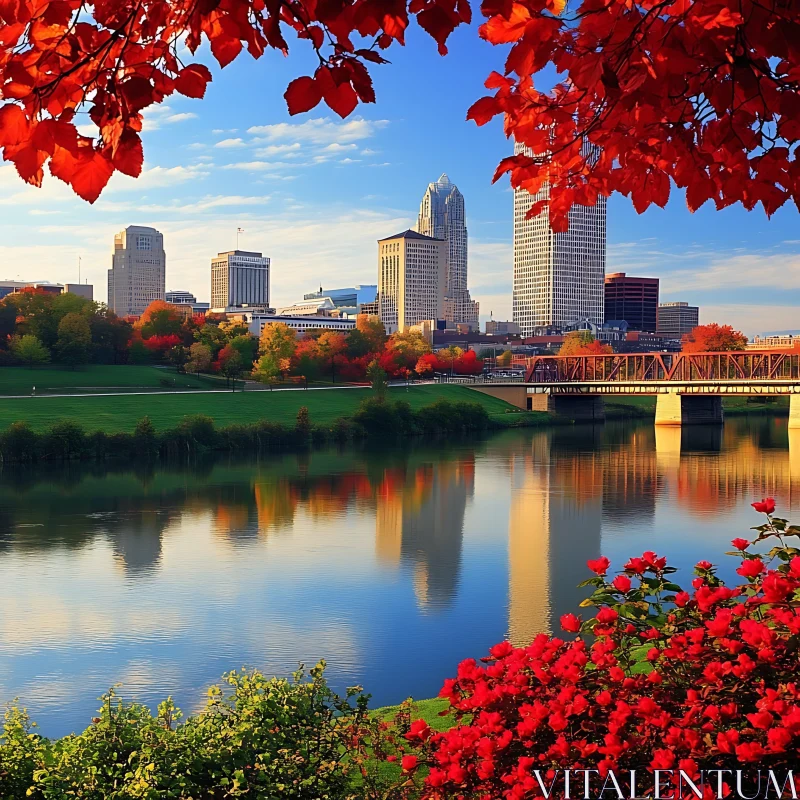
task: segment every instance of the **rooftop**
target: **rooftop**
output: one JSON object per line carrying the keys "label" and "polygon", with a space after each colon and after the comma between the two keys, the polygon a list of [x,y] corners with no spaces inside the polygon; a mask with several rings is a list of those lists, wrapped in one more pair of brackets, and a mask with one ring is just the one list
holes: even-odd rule
{"label": "rooftop", "polygon": [[418,240],[439,241],[443,241],[445,240],[430,237],[409,229],[393,236],[387,237],[377,241],[381,242],[396,239],[409,239]]}

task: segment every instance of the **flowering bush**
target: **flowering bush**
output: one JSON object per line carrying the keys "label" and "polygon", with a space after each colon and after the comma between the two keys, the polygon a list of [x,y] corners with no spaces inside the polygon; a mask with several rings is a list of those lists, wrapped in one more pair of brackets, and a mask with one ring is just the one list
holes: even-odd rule
{"label": "flowering bush", "polygon": [[[583,635],[568,640],[541,634],[527,647],[516,648],[506,641],[492,648],[484,666],[471,659],[460,663],[456,677],[446,682],[440,696],[447,697],[458,724],[444,733],[433,734],[422,721],[412,726],[405,738],[416,747],[404,758],[403,767],[409,775],[427,767],[422,796],[430,800],[461,797],[519,800],[546,795],[564,797],[563,769],[597,770],[598,781],[637,770],[635,796],[627,785],[620,788],[625,797],[653,795],[655,770],[681,770],[708,798],[731,791],[735,771],[701,784],[701,770],[738,770],[750,764],[777,771],[791,769],[800,749],[800,614],[800,550],[786,544],[800,529],[773,515],[773,499],[752,504],[767,517],[753,541],[734,539],[732,555],[740,559],[741,585],[726,586],[708,561],[697,563],[690,592],[671,582],[674,569],[652,551],[630,560],[618,575],[610,576],[608,558],[588,562],[594,594],[582,604],[598,609],[590,619],[567,613],[560,621],[566,632]],[[573,796],[583,796],[585,775],[573,775]],[[767,553],[754,553],[753,545],[775,542]],[[661,797],[669,795],[662,774]],[[736,787],[752,798],[756,790]],[[620,797],[611,783],[608,797]],[[683,796],[693,796],[684,784]]]}

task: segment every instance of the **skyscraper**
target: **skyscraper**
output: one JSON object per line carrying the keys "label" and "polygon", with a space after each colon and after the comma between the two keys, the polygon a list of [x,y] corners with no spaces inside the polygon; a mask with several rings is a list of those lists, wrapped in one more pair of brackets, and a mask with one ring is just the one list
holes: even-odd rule
{"label": "skyscraper", "polygon": [[407,230],[394,236],[379,241],[378,286],[379,317],[388,333],[404,330],[423,321],[443,318],[447,258],[446,253],[447,241]]}
{"label": "skyscraper", "polygon": [[448,322],[469,323],[478,327],[479,304],[471,299],[467,286],[468,258],[468,234],[466,226],[464,197],[446,174],[442,174],[437,182],[429,184],[421,202],[416,231],[424,235],[447,241],[447,255],[444,315]]}
{"label": "skyscraper", "polygon": [[629,330],[656,333],[659,299],[659,279],[629,276],[624,272],[608,274],[605,278],[605,321],[627,321]]}
{"label": "skyscraper", "polygon": [[166,258],[163,243],[163,235],[154,228],[138,226],[130,226],[114,236],[114,252],[112,258],[112,267],[108,272],[108,307],[120,317],[141,315],[150,303],[156,300],[163,300],[165,296],[165,266]]}
{"label": "skyscraper", "polygon": [[253,306],[269,306],[269,283],[270,259],[257,252],[235,250],[218,254],[211,262],[211,310],[230,307]]}
{"label": "skyscraper", "polygon": [[[534,202],[549,198],[550,187],[546,183],[534,197],[524,190],[515,190],[514,201],[513,321],[518,323],[524,335],[532,335],[534,328],[544,326],[562,327],[583,318],[599,325],[604,322],[604,285],[606,254],[606,198],[600,197],[595,206],[573,205],[569,212],[569,231],[555,234],[550,227],[548,209],[527,220],[526,214]],[[530,152],[517,142],[514,153]]]}

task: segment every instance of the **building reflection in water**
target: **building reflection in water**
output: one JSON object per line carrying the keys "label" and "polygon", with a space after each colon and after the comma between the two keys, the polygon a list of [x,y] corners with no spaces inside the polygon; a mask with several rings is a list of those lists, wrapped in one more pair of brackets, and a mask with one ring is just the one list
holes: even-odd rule
{"label": "building reflection in water", "polygon": [[552,432],[534,434],[527,452],[512,453],[511,486],[511,504],[509,518],[509,639],[516,646],[527,645],[537,633],[557,633],[559,616],[575,609],[586,592],[576,587],[585,577],[585,560],[599,555],[602,511],[602,474],[593,453],[557,452],[552,449]]}

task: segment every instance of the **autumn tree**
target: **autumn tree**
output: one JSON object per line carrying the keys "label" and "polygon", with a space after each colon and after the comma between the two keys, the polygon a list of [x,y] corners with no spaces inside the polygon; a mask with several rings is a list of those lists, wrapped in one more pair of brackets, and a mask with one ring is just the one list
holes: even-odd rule
{"label": "autumn tree", "polygon": [[[495,177],[509,172],[512,185],[535,195],[547,181],[549,192],[531,211],[547,210],[554,230],[564,230],[572,203],[591,205],[615,191],[631,198],[637,211],[667,202],[673,184],[685,190],[690,210],[710,200],[719,208],[739,202],[749,209],[760,203],[769,215],[789,199],[800,205],[800,167],[794,151],[800,137],[800,8],[797,3],[754,0],[685,0],[657,3],[646,0],[588,0],[572,5],[560,0],[485,0],[480,37],[509,51],[501,72],[492,72],[485,84],[492,93],[473,104],[468,116],[480,125],[502,115],[506,132],[522,149],[502,161]],[[212,77],[205,64],[184,62],[181,49],[194,53],[207,41],[213,58],[224,68],[246,49],[256,59],[272,48],[287,54],[292,37],[303,40],[314,53],[314,72],[291,81],[284,95],[291,115],[308,111],[322,102],[343,118],[376,97],[367,67],[386,63],[383,53],[394,43],[404,44],[412,16],[445,54],[448,35],[473,16],[468,0],[343,0],[339,3],[279,3],[248,0],[197,3],[192,0],[119,0],[115,2],[8,0],[0,3],[0,87],[0,148],[25,182],[41,185],[44,167],[92,203],[116,170],[137,177],[143,167],[142,112],[175,93],[201,99]],[[77,131],[77,119],[94,126],[95,136]]]}
{"label": "autumn tree", "polygon": [[70,366],[74,369],[77,366],[88,363],[92,341],[89,323],[85,317],[80,314],[72,312],[65,315],[61,320],[58,326],[58,336],[55,347],[55,351],[59,361]]}
{"label": "autumn tree", "polygon": [[161,300],[155,300],[149,304],[133,327],[141,331],[142,338],[146,340],[154,336],[166,336],[179,334],[185,318],[176,306]]}
{"label": "autumn tree", "polygon": [[571,331],[566,334],[563,343],[558,352],[558,356],[598,355],[609,354],[613,352],[612,348],[608,345],[596,340],[592,334],[588,331]]}
{"label": "autumn tree", "polygon": [[335,384],[336,376],[336,366],[337,358],[343,356],[347,349],[347,342],[345,337],[340,333],[333,331],[326,331],[317,339],[317,346],[320,357],[330,369],[332,380]]}
{"label": "autumn tree", "polygon": [[496,361],[497,366],[503,367],[507,367],[512,364],[513,354],[511,349],[504,351],[497,356]]}
{"label": "autumn tree", "polygon": [[259,352],[263,355],[267,354],[273,356],[276,363],[285,358],[291,358],[295,353],[297,342],[296,331],[284,323],[267,323],[262,330],[259,342]]}
{"label": "autumn tree", "polygon": [[356,320],[356,330],[360,332],[367,340],[369,352],[380,352],[383,348],[387,339],[384,325],[377,316],[365,314],[358,314]]}
{"label": "autumn tree", "polygon": [[682,346],[682,350],[689,353],[698,352],[712,352],[744,350],[748,341],[746,336],[729,325],[721,325],[716,322],[695,327],[685,338]]}
{"label": "autumn tree", "polygon": [[185,367],[186,371],[192,373],[198,373],[207,372],[211,369],[212,359],[212,353],[210,348],[206,345],[196,341],[189,349],[189,357]]}
{"label": "autumn tree", "polygon": [[240,352],[231,345],[228,345],[220,351],[217,362],[218,372],[226,378],[226,382],[232,386],[234,392],[236,388],[236,379],[242,376],[245,370],[245,366]]}
{"label": "autumn tree", "polygon": [[32,369],[34,365],[45,363],[50,360],[50,352],[37,337],[31,334],[12,337],[11,344],[11,351],[19,360],[26,364]]}

